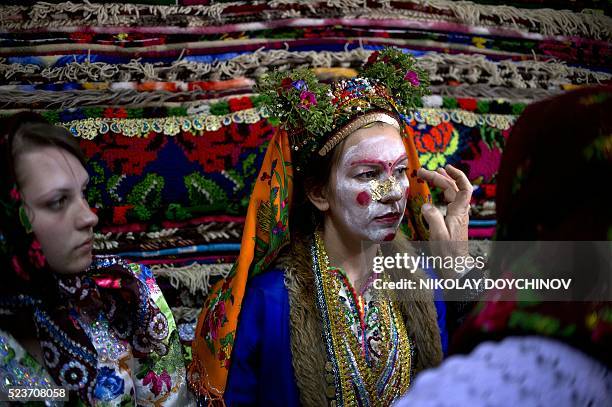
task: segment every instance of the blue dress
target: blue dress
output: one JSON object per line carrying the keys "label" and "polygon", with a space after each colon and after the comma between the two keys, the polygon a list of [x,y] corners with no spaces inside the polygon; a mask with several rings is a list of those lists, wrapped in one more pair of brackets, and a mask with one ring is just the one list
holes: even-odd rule
{"label": "blue dress", "polygon": [[[256,405],[277,406],[300,406],[299,393],[295,378],[292,362],[290,342],[290,317],[289,296],[284,281],[284,273],[282,269],[273,269],[250,280],[243,302],[232,357],[232,361],[225,393],[225,400],[228,406]],[[443,348],[445,353],[448,340],[445,328],[445,303],[436,299],[435,303],[436,307]]]}

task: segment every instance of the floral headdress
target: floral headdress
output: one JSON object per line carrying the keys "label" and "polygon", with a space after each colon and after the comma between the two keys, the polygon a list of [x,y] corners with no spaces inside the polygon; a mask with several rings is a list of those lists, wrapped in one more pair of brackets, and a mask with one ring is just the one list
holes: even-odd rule
{"label": "floral headdress", "polygon": [[302,170],[310,157],[314,154],[325,155],[349,134],[369,123],[380,121],[393,125],[399,129],[398,117],[404,115],[409,110],[420,105],[422,96],[427,95],[429,82],[425,72],[416,66],[416,61],[412,56],[394,48],[387,48],[382,51],[373,53],[357,78],[337,82],[331,85],[319,82],[313,72],[307,69],[300,69],[288,73],[276,72],[263,77],[259,84],[259,90],[264,98],[264,102],[272,117],[277,118],[288,132],[297,171]]}
{"label": "floral headdress", "polygon": [[420,216],[422,204],[431,200],[427,184],[416,177],[419,161],[414,141],[407,134],[401,117],[411,109],[419,105],[421,96],[427,93],[428,80],[424,72],[416,67],[412,57],[396,49],[385,49],[372,55],[358,77],[329,85],[318,81],[313,72],[305,69],[284,73],[273,73],[262,79],[259,88],[271,116],[279,120],[280,126],[269,144],[249,202],[238,260],[227,277],[212,287],[199,318],[192,349],[193,360],[189,370],[189,382],[194,393],[206,398],[213,404],[223,399],[241,306],[248,279],[267,269],[290,239],[289,219],[293,193],[293,171],[307,171],[313,156],[324,156],[353,131],[373,122],[383,122],[395,126],[402,134],[408,160],[408,177],[410,183],[406,221],[402,227],[409,240],[427,240],[427,231]]}

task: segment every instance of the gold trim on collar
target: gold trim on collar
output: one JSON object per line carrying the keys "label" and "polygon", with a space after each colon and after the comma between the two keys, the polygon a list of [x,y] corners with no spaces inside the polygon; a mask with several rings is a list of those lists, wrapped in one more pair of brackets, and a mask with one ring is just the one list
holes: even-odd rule
{"label": "gold trim on collar", "polygon": [[400,130],[400,125],[397,119],[388,113],[377,111],[365,114],[350,122],[334,134],[323,146],[319,151],[319,156],[324,156],[334,148],[339,143],[350,134],[355,131],[371,123],[378,122],[382,122],[390,125],[394,127],[398,130]]}

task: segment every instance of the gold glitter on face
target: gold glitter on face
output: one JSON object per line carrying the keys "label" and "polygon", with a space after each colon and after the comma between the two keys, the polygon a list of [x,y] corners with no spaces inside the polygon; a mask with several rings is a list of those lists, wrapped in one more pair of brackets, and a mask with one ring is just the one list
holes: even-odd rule
{"label": "gold glitter on face", "polygon": [[371,195],[373,201],[379,201],[383,199],[386,195],[393,191],[397,190],[401,192],[401,187],[399,181],[392,175],[382,182],[378,180],[372,180],[369,182],[371,189],[372,194]]}

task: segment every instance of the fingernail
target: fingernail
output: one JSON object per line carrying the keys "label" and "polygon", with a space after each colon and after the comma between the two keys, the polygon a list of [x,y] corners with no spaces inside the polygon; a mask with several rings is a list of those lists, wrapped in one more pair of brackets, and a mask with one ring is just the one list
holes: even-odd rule
{"label": "fingernail", "polygon": [[428,203],[426,203],[422,205],[422,211],[429,211],[432,207],[432,205]]}

